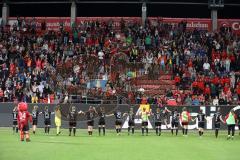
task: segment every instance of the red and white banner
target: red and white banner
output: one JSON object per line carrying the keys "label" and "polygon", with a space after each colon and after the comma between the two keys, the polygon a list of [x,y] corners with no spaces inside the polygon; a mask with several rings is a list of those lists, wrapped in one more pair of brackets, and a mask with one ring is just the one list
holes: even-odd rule
{"label": "red and white banner", "polygon": [[[172,24],[172,25],[176,25],[182,21],[188,22],[187,23],[187,30],[191,30],[196,28],[198,29],[211,31],[211,19],[201,18],[171,18],[153,17],[149,17],[150,22],[153,23],[157,21],[161,21],[162,22]],[[89,22],[93,21],[106,22],[112,21],[113,22],[113,26],[117,28],[120,28],[120,23],[122,19],[126,22],[129,23],[141,23],[141,18],[139,17],[77,17],[76,21],[77,23],[78,24],[82,22]],[[41,27],[41,22],[45,21],[48,30],[59,30],[60,24],[61,23],[65,24],[64,25],[65,29],[69,30],[71,25],[70,24],[70,17],[34,17],[37,23],[37,27]],[[231,27],[233,32],[239,34],[240,34],[240,19],[218,19],[218,27],[224,26],[227,27]],[[12,25],[17,22],[17,21],[16,17],[10,17],[9,20],[9,24]],[[25,17],[25,20],[28,21],[34,19],[31,17]]]}
{"label": "red and white banner", "polygon": [[[41,27],[41,23],[45,21],[46,22],[46,26],[48,30],[55,30],[55,31],[59,30],[60,26],[60,23],[63,23],[65,27],[65,28],[70,29],[70,18],[68,17],[34,17],[34,20],[35,18],[37,28],[40,28]],[[17,23],[17,18],[15,17],[10,17],[8,21],[8,23],[11,27],[14,23]],[[33,19],[33,17],[24,17],[24,19],[26,22],[27,23],[28,21],[32,21]],[[22,19],[23,19],[23,17],[19,17]]]}
{"label": "red and white banner", "polygon": [[232,31],[238,34],[240,34],[240,19],[220,19],[219,18],[218,23],[219,28],[223,26],[225,27],[229,27],[233,30]]}
{"label": "red and white banner", "polygon": [[152,21],[156,21],[158,20],[165,23],[169,23],[173,25],[177,25],[179,23],[183,21],[187,22],[186,29],[191,30],[197,28],[203,30],[209,30],[210,32],[211,27],[211,23],[210,19],[191,18],[154,18],[150,17],[149,20]]}

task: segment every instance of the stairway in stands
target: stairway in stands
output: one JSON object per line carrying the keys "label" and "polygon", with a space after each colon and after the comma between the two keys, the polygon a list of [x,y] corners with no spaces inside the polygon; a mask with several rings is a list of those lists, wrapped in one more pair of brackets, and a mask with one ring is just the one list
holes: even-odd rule
{"label": "stairway in stands", "polygon": [[149,79],[151,78],[147,75],[141,76],[142,77],[137,77],[134,81],[135,86],[139,89],[142,88],[144,89],[144,93],[146,96],[150,96],[165,95],[166,89],[170,89],[174,92],[176,90],[176,86],[175,85],[174,80],[172,80],[172,75],[171,73],[165,74],[167,73],[163,73],[157,78],[159,79],[152,80],[154,79]]}

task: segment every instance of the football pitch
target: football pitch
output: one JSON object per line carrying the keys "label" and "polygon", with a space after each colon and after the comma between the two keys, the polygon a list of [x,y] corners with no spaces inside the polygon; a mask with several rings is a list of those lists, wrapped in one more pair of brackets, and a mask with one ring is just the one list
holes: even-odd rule
{"label": "football pitch", "polygon": [[77,130],[77,134],[76,137],[69,137],[67,129],[62,130],[61,135],[57,136],[55,134],[55,129],[51,130],[49,135],[44,134],[42,129],[38,129],[36,135],[31,134],[31,142],[19,142],[19,134],[13,134],[11,128],[0,128],[0,160],[14,160],[18,159],[29,160],[240,160],[240,137],[237,130],[234,140],[226,140],[226,131],[221,131],[218,139],[215,138],[214,131],[209,131],[200,139],[197,131],[191,131],[187,137],[183,137],[180,131],[178,136],[172,136],[170,132],[164,131],[161,136],[156,136],[153,130],[150,132],[149,136],[142,136],[139,130],[136,131],[135,135],[128,136],[126,130],[123,131],[121,136],[117,136],[114,130],[107,130],[106,136],[98,136],[98,131],[95,130],[92,137],[89,137],[86,130]]}

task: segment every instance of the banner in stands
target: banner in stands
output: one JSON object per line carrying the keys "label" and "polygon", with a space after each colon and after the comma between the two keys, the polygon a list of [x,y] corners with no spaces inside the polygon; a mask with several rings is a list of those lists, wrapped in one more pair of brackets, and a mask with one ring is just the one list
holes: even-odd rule
{"label": "banner in stands", "polygon": [[236,33],[240,34],[240,19],[219,19],[218,22],[219,28],[222,27],[228,27],[232,29],[232,31],[234,31]]}
{"label": "banner in stands", "polygon": [[87,84],[87,88],[102,88],[102,90],[106,90],[106,88],[107,80],[95,79],[97,80],[90,80]]}
{"label": "banner in stands", "polygon": [[[68,30],[70,29],[70,18],[68,17],[34,17],[34,18],[36,22],[36,26],[37,28],[41,28],[41,23],[45,21],[46,22],[46,26],[47,30],[52,30],[59,31],[60,27],[61,22],[62,23],[64,27]],[[11,27],[15,22],[17,25],[17,18],[15,17],[10,17],[8,21],[8,23]],[[33,17],[19,17],[22,19],[24,18],[26,20],[24,21],[29,21],[33,20]]]}
{"label": "banner in stands", "polygon": [[211,21],[210,19],[194,18],[156,18],[150,17],[149,19],[153,25],[157,21],[170,24],[174,26],[178,25],[181,22],[186,22],[186,29],[188,30],[192,30],[196,28],[202,30],[206,30],[210,31],[211,29]]}
{"label": "banner in stands", "polygon": [[[218,106],[219,107],[214,106],[185,106],[191,114],[192,118],[194,119],[201,108],[206,115],[208,120],[206,122],[206,129],[214,129],[214,123],[212,117],[217,110],[217,108],[220,107],[223,118],[228,114],[231,109],[235,110],[236,114],[240,114],[240,106]],[[105,104],[100,105],[91,105],[95,107],[98,113],[101,107],[104,107],[107,115],[111,114],[118,110],[123,113],[127,113],[130,107],[133,107],[136,114],[135,119],[136,124],[136,128],[140,128],[141,124],[139,120],[140,118],[137,113],[139,111],[140,105],[129,105]],[[12,111],[14,107],[14,103],[2,103],[0,109],[0,127],[11,127],[12,123]],[[67,117],[70,108],[70,104],[64,104],[61,104],[62,120],[62,128],[68,128],[68,121]],[[34,105],[39,106],[39,111],[42,112],[45,106],[49,106],[49,110],[53,112],[56,105],[52,104],[29,104],[29,111],[32,111]],[[86,116],[82,115],[78,117],[77,128],[86,128]],[[106,118],[106,127],[112,129],[115,127],[115,116],[111,116]],[[82,110],[83,112],[87,111],[90,105],[85,104],[71,104],[72,105],[76,106],[78,111]],[[184,106],[180,106],[170,107],[169,105],[168,110],[172,111],[176,109],[181,112]],[[43,115],[39,115],[39,127],[43,127],[44,125]],[[127,128],[128,117],[124,116],[123,119],[123,128]],[[197,129],[197,122],[191,122],[189,128],[190,129]],[[156,108],[159,106],[154,105],[150,105],[151,112],[156,112]],[[154,127],[154,118],[150,115],[150,126]],[[99,116],[95,115],[95,128],[97,127],[98,121],[98,117]],[[51,118],[52,126],[53,127],[55,126],[54,121],[54,114]],[[171,118],[169,113],[168,118],[167,125],[170,126],[170,120]],[[221,124],[221,129],[227,129],[226,124]],[[167,129],[166,124],[162,125],[162,129]],[[165,108],[161,108],[162,111]],[[238,129],[238,127],[235,128]]]}
{"label": "banner in stands", "polygon": [[[154,17],[150,17],[148,18],[153,25],[157,22],[161,22],[168,23],[173,25],[177,25],[179,23],[183,21],[187,22],[186,27],[187,30],[191,30],[196,28],[202,30],[206,30],[210,31],[211,29],[211,19],[203,18],[172,18]],[[118,29],[120,29],[121,25],[121,21],[123,20],[129,24],[140,23],[141,23],[141,18],[139,17],[77,17],[76,22],[78,23],[77,24],[85,22],[97,21],[102,22],[111,22],[113,26],[117,28]],[[70,18],[68,17],[34,17],[37,23],[37,27],[40,28],[42,22],[45,21],[48,30],[54,30],[58,31],[60,27],[60,23],[64,23],[63,24],[66,30],[70,30]],[[240,34],[240,19],[218,19],[218,24],[220,29],[221,26],[230,27],[235,33]],[[16,17],[10,17],[9,20],[9,25],[11,26],[18,21]],[[25,20],[28,21],[34,19],[31,17],[25,17]]]}

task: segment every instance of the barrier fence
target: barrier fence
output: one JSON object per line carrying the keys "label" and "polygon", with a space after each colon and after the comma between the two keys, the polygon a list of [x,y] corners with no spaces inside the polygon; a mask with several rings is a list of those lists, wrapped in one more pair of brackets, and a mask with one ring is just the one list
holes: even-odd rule
{"label": "barrier fence", "polygon": [[[113,113],[118,110],[123,113],[127,113],[130,107],[134,107],[134,113],[137,113],[140,107],[139,104],[132,105],[122,104],[96,104],[92,105],[84,104],[60,104],[62,115],[62,128],[68,128],[68,121],[67,116],[69,112],[70,106],[72,105],[76,106],[77,110],[78,111],[82,110],[84,112],[88,110],[89,106],[94,106],[98,112],[100,107],[104,107],[107,115]],[[240,114],[240,106],[168,106],[166,107],[171,111],[177,109],[180,113],[183,107],[186,107],[191,114],[194,119],[201,108],[206,115],[207,119],[205,129],[214,129],[214,119],[211,118],[217,110],[220,107],[223,118],[228,114],[231,109],[235,110],[236,114]],[[0,103],[0,127],[12,127],[12,110],[16,104],[12,103]],[[37,105],[39,108],[39,112],[44,111],[45,106],[48,106],[50,111],[53,112],[56,105],[52,104],[29,104],[29,111],[32,111],[34,105]],[[106,118],[106,127],[112,129],[115,127],[115,116],[111,116]],[[79,115],[77,125],[78,128],[86,128],[86,117],[83,115]],[[43,115],[39,115],[38,122],[38,127],[44,127],[44,122]],[[140,118],[136,114],[135,118],[136,128],[138,128],[141,126],[141,122]],[[149,122],[149,127],[154,129],[154,120],[152,116],[150,116]],[[127,128],[128,119],[126,115],[123,119],[123,128]],[[190,129],[197,129],[197,122],[191,122],[189,128]],[[157,105],[150,105],[152,112],[156,112]],[[51,116],[51,122],[53,128],[55,126],[54,121],[54,113]],[[95,115],[95,127],[97,127],[98,121],[98,117],[99,116]],[[171,117],[169,113],[167,123],[170,127],[170,119]],[[222,124],[220,129],[226,129],[226,125]],[[166,125],[162,125],[162,129],[166,129]],[[165,108],[161,108],[162,110]]]}

